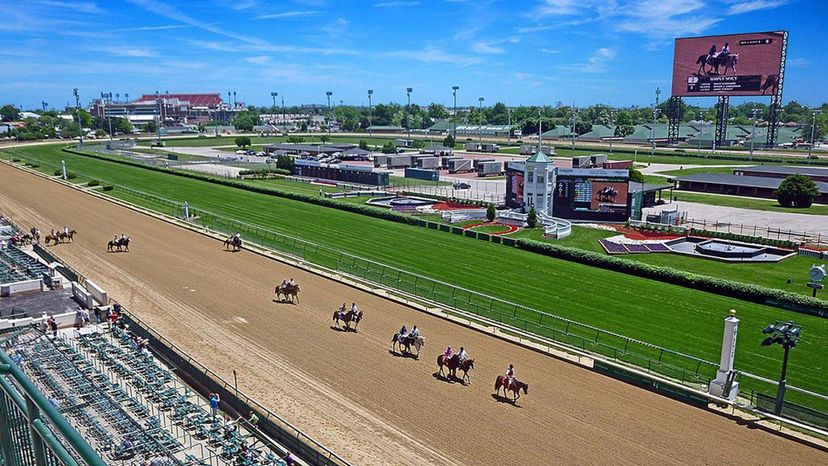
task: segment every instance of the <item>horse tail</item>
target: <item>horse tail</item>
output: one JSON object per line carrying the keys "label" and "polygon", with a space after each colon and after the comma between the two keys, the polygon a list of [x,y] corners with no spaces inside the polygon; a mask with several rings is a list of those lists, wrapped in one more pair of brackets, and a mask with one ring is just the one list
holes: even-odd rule
{"label": "horse tail", "polygon": [[397,333],[395,333],[392,338],[392,343],[396,342],[398,340],[399,334]]}
{"label": "horse tail", "polygon": [[494,389],[496,392],[500,387],[502,382],[500,376],[497,376],[496,379]]}

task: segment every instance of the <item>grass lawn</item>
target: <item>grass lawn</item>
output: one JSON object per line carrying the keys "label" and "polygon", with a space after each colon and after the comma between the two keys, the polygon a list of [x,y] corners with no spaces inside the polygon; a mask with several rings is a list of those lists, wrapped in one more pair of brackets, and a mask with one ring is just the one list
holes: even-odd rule
{"label": "grass lawn", "polygon": [[[61,152],[58,146],[37,146],[15,151],[31,159],[53,163],[66,160],[67,166],[78,174],[133,188],[168,199],[189,201],[192,206],[274,230],[297,236],[380,262],[453,283],[658,345],[713,361],[719,356],[723,318],[729,308],[737,309],[742,320],[742,337],[738,341],[737,368],[771,378],[778,376],[780,352],[759,346],[761,330],[769,321],[793,319],[804,327],[803,338],[790,362],[789,384],[824,392],[828,382],[824,349],[828,343],[828,320],[747,302],[543,256],[505,246],[304,203]],[[606,232],[585,230],[585,236],[573,235],[569,244],[592,241]],[[710,262],[710,269],[720,269],[722,264]],[[766,273],[758,266],[757,275]]]}
{"label": "grass lawn", "polygon": [[481,233],[494,233],[494,234],[507,232],[511,229],[507,226],[501,225],[482,225],[471,228],[473,231]]}
{"label": "grass lawn", "polygon": [[828,215],[828,205],[813,205],[808,208],[789,208],[780,206],[775,200],[724,195],[706,194],[693,192],[677,191],[673,192],[676,201],[692,202],[713,205],[766,211],[813,215],[824,216]]}

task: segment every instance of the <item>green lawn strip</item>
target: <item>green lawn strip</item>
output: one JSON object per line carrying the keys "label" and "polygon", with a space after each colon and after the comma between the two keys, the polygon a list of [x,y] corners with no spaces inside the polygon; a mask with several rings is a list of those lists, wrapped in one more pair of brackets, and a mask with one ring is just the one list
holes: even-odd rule
{"label": "green lawn strip", "polygon": [[[752,198],[724,195],[715,195],[681,191],[674,191],[674,197],[676,202],[690,202],[729,207],[766,211],[823,216],[828,215],[828,205],[813,205],[808,208],[789,208],[780,206],[775,200]],[[744,234],[751,234],[751,231],[745,231]]]}
{"label": "green lawn strip", "polygon": [[543,239],[543,231],[541,228],[529,229],[522,229],[508,235],[506,237],[518,239],[518,238],[529,239],[548,242],[565,246],[578,248],[598,252],[604,252],[604,249],[599,245],[599,240],[609,237],[618,235],[617,232],[573,225],[571,234],[567,237],[559,240],[553,239]]}
{"label": "green lawn strip", "polygon": [[510,229],[509,227],[502,225],[482,225],[471,228],[474,231],[480,233],[503,233],[509,231]]}
{"label": "green lawn strip", "polygon": [[695,174],[715,173],[724,174],[732,174],[735,167],[713,166],[703,167],[671,170],[662,172],[659,172],[660,174],[674,176],[679,176]]}
{"label": "green lawn strip", "polygon": [[820,391],[828,385],[828,372],[825,367],[824,349],[828,343],[828,320],[694,290],[531,253],[486,242],[272,196],[265,195],[62,152],[58,146],[25,148],[19,151],[34,159],[53,162],[65,159],[72,169],[103,181],[129,187],[172,200],[187,200],[194,207],[299,237],[384,263],[476,290],[645,341],[713,361],[717,360],[721,341],[722,319],[728,309],[736,308],[742,321],[742,335],[738,343],[737,368],[771,378],[778,376],[779,352],[759,345],[761,328],[775,320],[795,320],[805,328],[802,340],[790,362],[789,380],[791,384]]}

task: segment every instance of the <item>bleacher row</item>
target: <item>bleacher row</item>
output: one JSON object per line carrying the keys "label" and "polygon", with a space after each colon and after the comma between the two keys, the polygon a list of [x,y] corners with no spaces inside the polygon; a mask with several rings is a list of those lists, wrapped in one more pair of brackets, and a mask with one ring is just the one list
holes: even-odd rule
{"label": "bleacher row", "polygon": [[36,259],[30,256],[15,246],[11,245],[6,248],[0,248],[0,283],[11,283],[25,280],[36,279],[40,277],[42,272],[48,272],[48,266],[40,262]]}
{"label": "bleacher row", "polygon": [[667,246],[662,243],[618,243],[604,239],[600,239],[599,242],[608,254],[631,254],[672,252]]}
{"label": "bleacher row", "polygon": [[[143,401],[143,406],[134,408],[145,410],[143,415],[149,415],[147,407],[153,408],[158,413],[152,418],[154,425],[166,424],[167,428],[182,429],[185,433],[184,438],[190,437],[205,442],[211,453],[227,463],[243,466],[285,464],[272,451],[262,452],[262,445],[256,445],[256,440],[241,433],[235,425],[226,423],[219,416],[213,417],[188,388],[176,384],[170,371],[160,366],[150,354],[141,350],[128,331],[115,326],[112,330],[112,336],[97,332],[80,334],[76,340],[81,348],[93,354],[95,358],[129,385],[128,389],[136,394],[130,402]],[[192,454],[184,459],[189,464],[201,463]]]}

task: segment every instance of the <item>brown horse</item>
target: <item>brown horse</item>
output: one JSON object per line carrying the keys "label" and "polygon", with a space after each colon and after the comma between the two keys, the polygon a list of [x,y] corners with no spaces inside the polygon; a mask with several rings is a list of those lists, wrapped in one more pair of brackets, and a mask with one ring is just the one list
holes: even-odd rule
{"label": "brown horse", "polygon": [[242,239],[237,237],[233,236],[224,241],[224,246],[225,250],[229,249],[233,252],[239,252],[242,246]]}
{"label": "brown horse", "polygon": [[69,230],[69,233],[59,232],[57,235],[62,243],[65,240],[69,241],[74,242],[74,235],[77,233],[76,230]]}
{"label": "brown horse", "polygon": [[129,252],[129,248],[130,238],[126,237],[122,239],[113,240],[109,241],[107,245],[107,252],[116,252],[117,247],[117,253],[125,249],[126,252]]}
{"label": "brown horse", "polygon": [[59,235],[55,234],[48,234],[50,235],[46,235],[44,241],[46,246],[47,245],[48,246],[50,241],[54,242],[55,246],[56,245],[61,242],[60,239]]}
{"label": "brown horse", "polygon": [[453,379],[457,379],[456,372],[458,369],[464,372],[461,380],[464,384],[467,379],[470,384],[470,378],[468,375],[468,371],[474,368],[474,359],[468,358],[461,362],[458,355],[454,355],[446,361],[444,361],[444,355],[442,354],[437,357],[437,363],[440,375],[444,377],[443,367],[445,366],[448,371],[448,378]]}
{"label": "brown horse", "polygon": [[298,304],[298,297],[301,290],[298,284],[291,285],[286,283],[275,286],[275,291],[277,299],[283,295],[284,299],[281,301],[285,301]]}
{"label": "brown horse", "polygon": [[359,324],[363,317],[363,312],[359,311],[355,313],[351,311],[346,311],[336,310],[333,314],[332,320],[334,321],[337,328],[340,328],[340,321],[344,323],[346,330],[351,330],[350,323],[354,321],[354,326],[353,330],[358,333]]}
{"label": "brown horse", "polygon": [[392,352],[398,347],[401,354],[413,354],[411,350],[413,347],[416,351],[415,358],[419,356],[420,349],[424,346],[425,340],[425,336],[419,335],[413,337],[409,334],[402,338],[401,339],[399,333],[395,333],[392,339]]}
{"label": "brown horse", "polygon": [[507,381],[505,376],[498,376],[495,383],[495,390],[497,395],[499,395],[500,388],[503,388],[504,397],[507,397],[507,390],[513,391],[513,403],[516,403],[520,396],[519,392],[522,388],[524,394],[528,394],[528,384],[513,378],[510,383]]}

